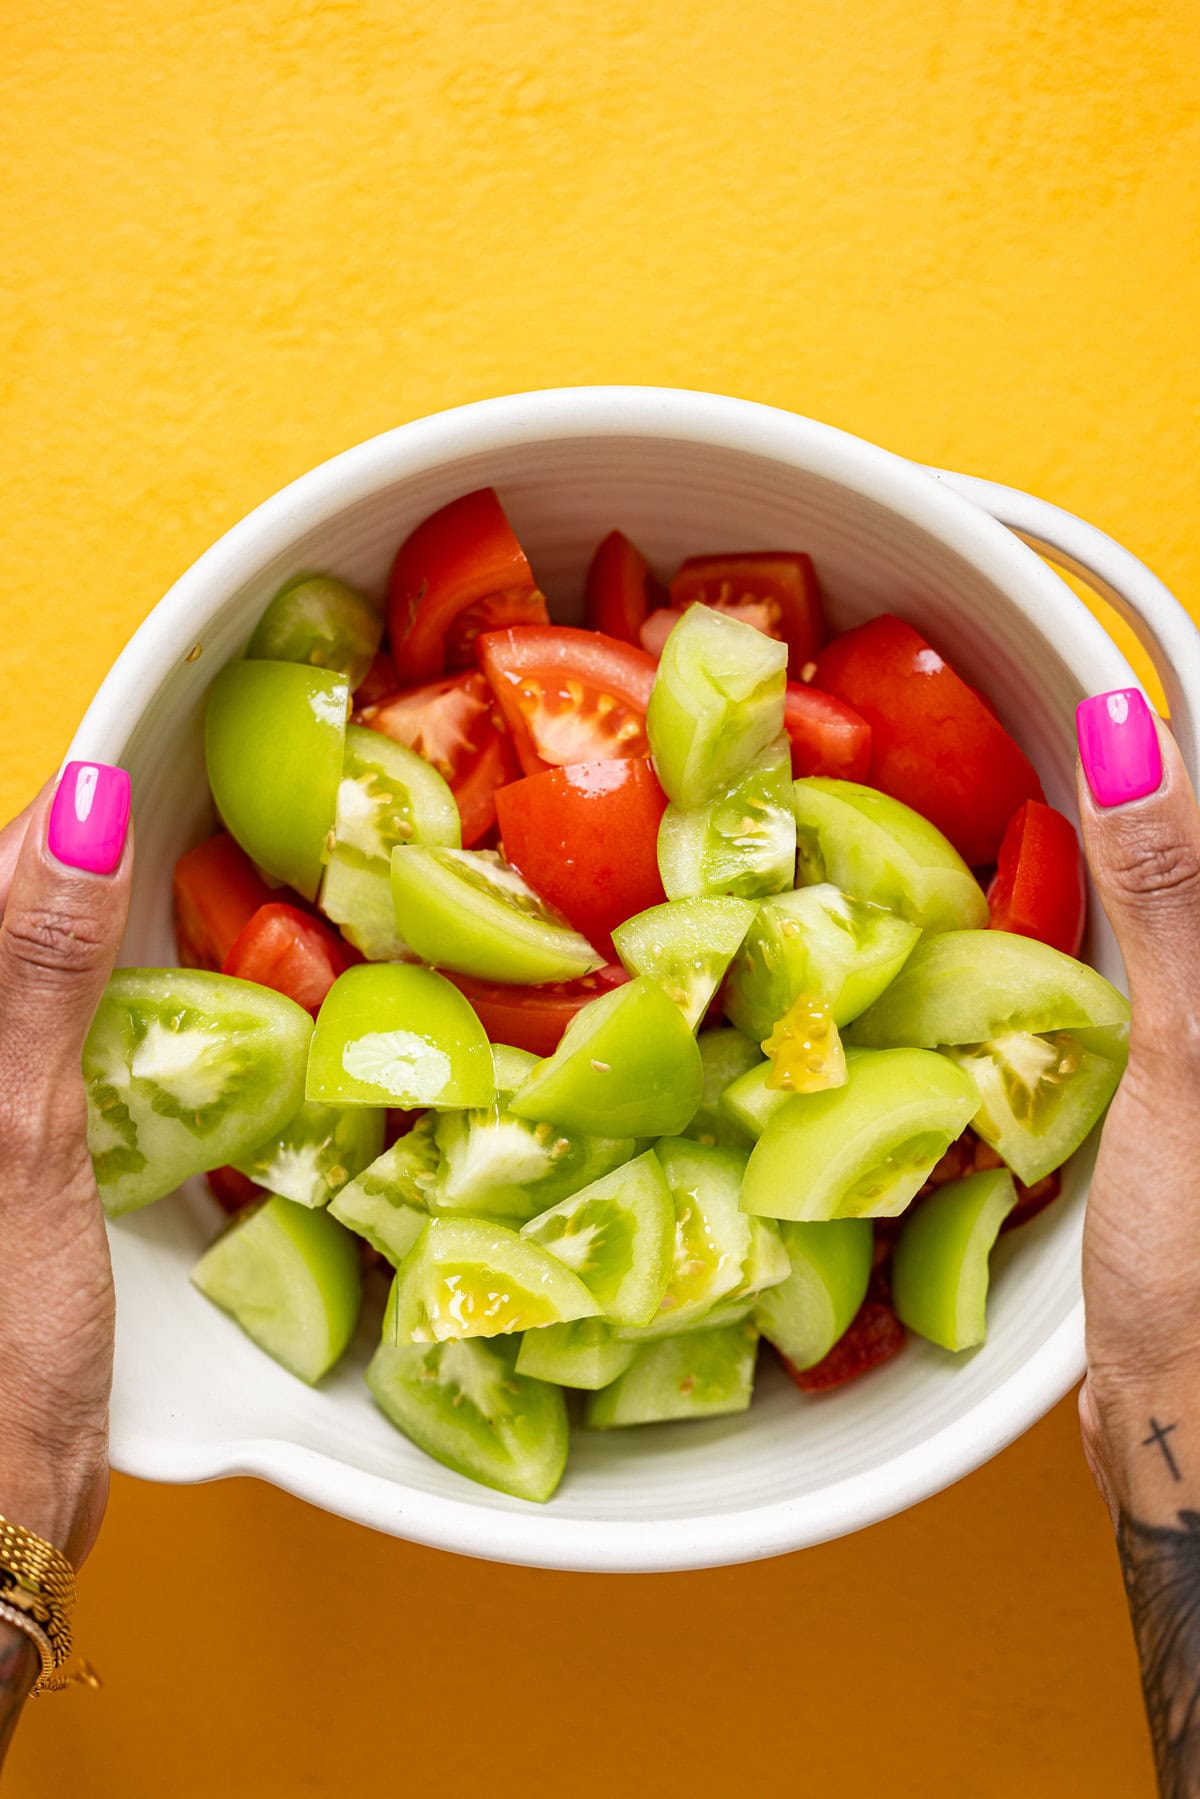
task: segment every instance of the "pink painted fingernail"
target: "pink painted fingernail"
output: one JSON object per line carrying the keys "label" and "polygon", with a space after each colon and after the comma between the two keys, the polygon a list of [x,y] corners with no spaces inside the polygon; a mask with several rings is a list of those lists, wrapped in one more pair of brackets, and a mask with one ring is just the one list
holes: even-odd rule
{"label": "pink painted fingernail", "polygon": [[1077,706],[1076,725],[1082,765],[1093,796],[1099,805],[1112,808],[1144,797],[1158,789],[1163,777],[1162,754],[1153,718],[1143,695],[1136,689],[1122,689],[1086,699]]}
{"label": "pink painted fingernail", "polygon": [[77,761],[68,764],[61,777],[52,806],[48,829],[48,846],[57,859],[71,867],[99,874],[110,874],[119,864],[126,837],[130,812],[130,777],[125,770],[107,765]]}

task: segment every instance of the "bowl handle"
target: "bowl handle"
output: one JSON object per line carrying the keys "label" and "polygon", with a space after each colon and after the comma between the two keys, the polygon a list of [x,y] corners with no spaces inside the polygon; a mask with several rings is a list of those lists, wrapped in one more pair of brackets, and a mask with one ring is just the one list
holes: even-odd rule
{"label": "bowl handle", "polygon": [[1113,607],[1138,638],[1159,674],[1170,709],[1172,728],[1195,782],[1200,774],[1200,635],[1188,614],[1162,581],[1128,550],[1094,526],[1059,507],[1018,490],[985,479],[931,468],[937,479],[996,518],[1045,558],[1084,582]]}

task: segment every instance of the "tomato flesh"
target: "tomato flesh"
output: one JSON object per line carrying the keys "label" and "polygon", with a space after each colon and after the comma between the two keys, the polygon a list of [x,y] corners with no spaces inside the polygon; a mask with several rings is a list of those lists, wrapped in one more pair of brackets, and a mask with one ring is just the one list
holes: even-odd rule
{"label": "tomato flesh", "polygon": [[666,591],[653,575],[644,556],[621,532],[613,530],[601,543],[589,568],[586,584],[585,620],[591,629],[635,645],[639,644],[641,630],[650,609],[666,606]]}
{"label": "tomato flesh", "polygon": [[337,976],[363,958],[323,921],[288,904],[274,901],[260,907],[250,918],[228,952],[222,972],[264,986],[287,996],[315,1016]]}
{"label": "tomato flesh", "polygon": [[784,728],[790,742],[793,777],[819,776],[865,783],[871,762],[871,727],[853,708],[833,696],[799,682],[789,681],[785,689]]}
{"label": "tomato flesh", "polygon": [[446,779],[452,789],[461,817],[463,847],[473,847],[495,823],[495,789],[514,780],[519,772],[509,741],[499,728],[492,690],[482,674],[473,670],[416,688],[396,691],[359,709],[353,722],[375,730],[421,755]]}
{"label": "tomato flesh", "polygon": [[779,1359],[784,1370],[802,1391],[819,1392],[841,1386],[892,1359],[903,1349],[906,1339],[905,1330],[888,1299],[873,1297],[870,1291],[845,1333],[822,1360],[807,1369],[797,1368],[781,1353]]}
{"label": "tomato flesh", "polygon": [[493,1043],[509,1044],[540,1057],[548,1057],[556,1050],[569,1023],[591,1000],[631,979],[624,967],[613,962],[573,982],[528,986],[512,986],[448,972],[448,977],[468,999]]}
{"label": "tomato flesh", "polygon": [[501,789],[495,798],[506,857],[542,897],[592,943],[611,950],[611,934],[624,920],[665,900],[657,859],[657,833],[667,800],[649,762],[641,760],[618,759],[550,769]]}
{"label": "tomato flesh", "polygon": [[996,875],[987,891],[992,928],[1034,938],[1075,957],[1079,951],[1086,917],[1086,885],[1083,858],[1074,828],[1068,818],[1040,801],[1028,799],[1011,818],[999,850]]}
{"label": "tomato flesh", "polygon": [[232,1215],[265,1196],[265,1190],[230,1164],[208,1171],[205,1178],[213,1195],[226,1213]]}
{"label": "tomato flesh", "polygon": [[788,645],[790,673],[796,678],[818,650],[824,635],[821,599],[812,560],[805,553],[764,551],[693,557],[684,561],[670,583],[670,604],[680,610],[696,602],[734,615]]}
{"label": "tomato flesh", "polygon": [[537,590],[532,571],[494,490],[488,487],[458,498],[423,521],[401,546],[390,573],[388,608],[391,651],[407,681],[428,682],[448,669],[470,667],[477,635],[505,624],[548,624],[544,598]]}
{"label": "tomato flesh", "polygon": [[594,631],[563,627],[497,631],[478,638],[476,654],[506,721],[524,774],[534,775],[550,767],[621,758],[645,758],[649,753],[645,717],[657,671],[653,659],[640,649]]}
{"label": "tomato flesh", "polygon": [[942,832],[972,867],[994,862],[1009,819],[1025,800],[1044,798],[1037,776],[1027,757],[979,697],[910,624],[890,615],[883,615],[835,639],[818,656],[815,684],[855,709],[872,728],[869,783],[909,805]]}
{"label": "tomato flesh", "polygon": [[247,855],[229,834],[220,832],[185,853],[176,863],[173,876],[173,893],[177,946],[183,967],[220,971],[237,937],[257,910],[279,896],[262,879]]}
{"label": "tomato flesh", "polygon": [[376,654],[363,680],[354,692],[353,701],[356,712],[379,701],[396,690],[400,684],[394,661],[387,650],[381,649]]}

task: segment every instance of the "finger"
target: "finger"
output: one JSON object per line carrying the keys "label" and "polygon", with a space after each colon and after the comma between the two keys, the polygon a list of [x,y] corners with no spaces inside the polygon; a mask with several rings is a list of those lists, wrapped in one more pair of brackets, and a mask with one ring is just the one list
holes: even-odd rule
{"label": "finger", "polygon": [[35,807],[53,783],[47,783],[38,796],[33,800],[0,831],[0,919],[6,908],[12,879],[29,822]]}
{"label": "finger", "polygon": [[1082,775],[1078,791],[1084,843],[1096,886],[1124,958],[1134,1010],[1134,1028],[1147,1045],[1177,1031],[1176,1047],[1192,1034],[1194,969],[1200,964],[1200,811],[1177,744],[1137,690],[1131,688],[1084,701],[1077,713]]}
{"label": "finger", "polygon": [[127,915],[132,871],[132,849],[128,837],[129,781],[125,772],[98,764],[69,764],[52,796],[45,792],[34,805],[11,883],[8,903],[0,929],[0,1085],[10,1126],[25,1147],[71,1139],[62,1111],[67,1102],[82,1104],[80,1058],[85,1036],[116,956]]}

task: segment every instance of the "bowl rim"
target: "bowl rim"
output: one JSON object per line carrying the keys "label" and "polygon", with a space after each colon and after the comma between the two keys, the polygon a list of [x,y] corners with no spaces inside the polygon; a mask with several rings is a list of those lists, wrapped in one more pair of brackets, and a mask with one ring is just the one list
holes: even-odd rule
{"label": "bowl rim", "polygon": [[[129,639],[90,704],[64,759],[120,761],[145,702],[170,667],[187,657],[215,606],[309,531],[393,481],[435,471],[448,462],[524,444],[577,438],[638,437],[737,451],[813,473],[873,500],[944,543],[991,580],[1043,635],[1049,615],[1071,639],[1072,663],[1091,692],[1139,683],[1121,651],[1063,581],[1005,526],[918,464],[834,426],[754,401],[692,390],[641,386],[593,386],[539,390],[477,401],[402,424],[336,454],[286,485],[232,526],[180,576]],[[1024,1363],[966,1413],[917,1445],[816,1492],[757,1507],[643,1521],[556,1517],[552,1504],[501,1510],[420,1491],[280,1438],[167,1440],[117,1423],[110,1446],[117,1471],[170,1484],[249,1474],[369,1527],[452,1552],[548,1569],[625,1572],[676,1571],[762,1559],[851,1533],[930,1497],[979,1467],[1042,1417],[1085,1372],[1082,1294],[1065,1318]]]}

